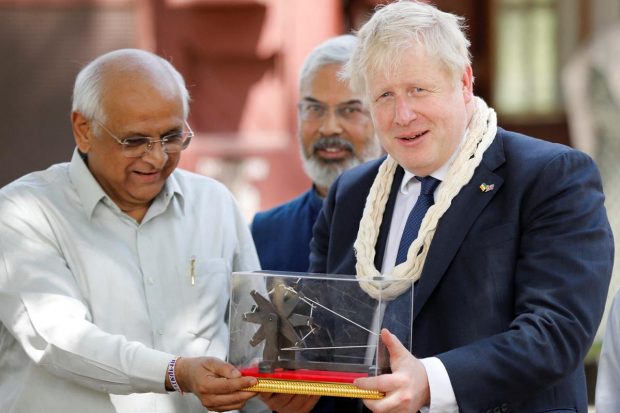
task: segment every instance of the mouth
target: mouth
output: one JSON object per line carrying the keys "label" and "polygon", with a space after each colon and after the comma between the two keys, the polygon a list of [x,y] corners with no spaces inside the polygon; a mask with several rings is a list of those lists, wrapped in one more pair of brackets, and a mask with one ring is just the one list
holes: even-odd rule
{"label": "mouth", "polygon": [[315,154],[324,159],[332,160],[341,159],[350,156],[351,152],[348,148],[336,147],[328,147],[324,148],[315,150]]}
{"label": "mouth", "polygon": [[415,141],[424,136],[430,131],[426,130],[424,131],[413,135],[399,136],[396,138],[403,141],[411,142],[409,141]]}
{"label": "mouth", "polygon": [[348,141],[339,137],[334,137],[330,138],[322,138],[313,145],[313,153],[320,158],[329,161],[336,161],[350,157],[353,153],[353,145]]}
{"label": "mouth", "polygon": [[152,171],[148,172],[138,171],[133,171],[133,173],[140,181],[144,183],[148,183],[153,182],[159,180],[159,179],[161,175],[161,171]]}

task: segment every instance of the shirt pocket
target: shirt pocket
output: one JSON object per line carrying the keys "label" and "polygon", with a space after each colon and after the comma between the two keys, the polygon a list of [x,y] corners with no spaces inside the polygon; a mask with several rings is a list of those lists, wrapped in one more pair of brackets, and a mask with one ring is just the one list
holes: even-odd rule
{"label": "shirt pocket", "polygon": [[230,288],[229,266],[224,258],[203,258],[197,257],[192,264],[191,260],[187,270],[188,278],[186,293],[186,319],[188,320],[187,331],[201,339],[212,341],[217,338],[221,338],[222,334],[227,334],[226,330],[225,315],[229,300]]}

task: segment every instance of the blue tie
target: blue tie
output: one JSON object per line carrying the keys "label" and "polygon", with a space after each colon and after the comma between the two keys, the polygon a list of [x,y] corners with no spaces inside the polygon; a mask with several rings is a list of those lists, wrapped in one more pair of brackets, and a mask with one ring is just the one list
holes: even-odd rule
{"label": "blue tie", "polygon": [[396,265],[406,261],[409,248],[417,236],[423,219],[427,211],[434,203],[433,193],[441,181],[429,176],[425,177],[414,177],[421,182],[421,190],[418,198],[407,219],[400,242],[395,264]]}
{"label": "blue tie", "polygon": [[[433,193],[441,181],[429,176],[424,177],[415,177],[422,183],[421,192],[407,219],[400,242],[395,264],[396,265],[406,261],[408,251],[410,246],[417,237],[423,219],[427,211],[434,203]],[[383,321],[383,326],[389,329],[392,333],[396,335],[406,348],[410,349],[410,330],[411,332],[410,315],[412,310],[411,291],[408,290],[387,305]]]}

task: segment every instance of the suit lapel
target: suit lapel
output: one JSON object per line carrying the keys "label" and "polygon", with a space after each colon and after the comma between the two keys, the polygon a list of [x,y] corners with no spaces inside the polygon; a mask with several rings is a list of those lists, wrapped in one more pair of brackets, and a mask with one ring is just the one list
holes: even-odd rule
{"label": "suit lapel", "polygon": [[396,197],[400,187],[404,174],[404,170],[402,167],[398,166],[395,172],[384,214],[375,248],[375,258],[374,262],[375,268],[380,269],[382,268],[384,253],[387,242],[395,204]]}
{"label": "suit lapel", "polygon": [[[477,168],[469,183],[462,188],[458,195],[454,198],[450,207],[440,219],[428,253],[420,280],[416,286],[413,314],[413,321],[415,319],[441,279],[461,245],[466,235],[480,213],[500,189],[503,183],[503,178],[492,172],[505,161],[501,139],[499,132],[494,141],[484,154],[483,160]],[[479,187],[484,183],[494,185],[493,190],[485,191]]]}

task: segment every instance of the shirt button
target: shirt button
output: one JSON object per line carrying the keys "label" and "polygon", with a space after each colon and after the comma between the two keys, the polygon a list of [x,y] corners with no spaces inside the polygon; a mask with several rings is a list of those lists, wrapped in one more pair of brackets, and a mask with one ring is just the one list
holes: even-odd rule
{"label": "shirt button", "polygon": [[164,334],[164,330],[162,329],[158,329],[157,332],[159,335],[163,335]]}
{"label": "shirt button", "polygon": [[148,280],[148,284],[150,285],[154,285],[155,283],[155,281],[153,277],[149,277]]}

